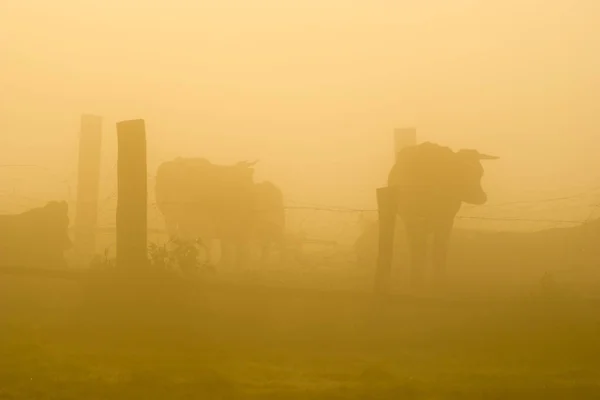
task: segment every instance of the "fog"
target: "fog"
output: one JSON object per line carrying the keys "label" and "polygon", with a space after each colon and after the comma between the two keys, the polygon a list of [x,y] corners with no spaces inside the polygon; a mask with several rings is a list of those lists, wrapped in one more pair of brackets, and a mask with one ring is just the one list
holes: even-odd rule
{"label": "fog", "polygon": [[[60,183],[76,171],[77,136],[80,113],[94,113],[105,117],[104,169],[108,175],[115,159],[114,121],[144,117],[148,126],[149,170],[153,172],[161,161],[178,156],[202,156],[223,164],[245,159],[261,159],[256,173],[283,186],[287,199],[356,207],[375,207],[374,188],[384,183],[392,161],[392,131],[394,127],[417,126],[420,141],[431,140],[455,148],[472,147],[501,156],[503,162],[488,166],[485,181],[492,203],[533,199],[580,192],[591,188],[598,179],[596,153],[600,86],[598,48],[600,7],[595,1],[508,1],[496,3],[478,1],[368,2],[316,1],[242,1],[196,2],[179,0],[146,2],[127,0],[101,2],[4,0],[0,17],[0,91],[1,164],[35,164],[50,168]],[[21,195],[35,194],[37,182],[47,182],[47,176],[29,171]],[[15,170],[2,171],[1,189],[13,191]]]}
{"label": "fog", "polygon": [[[600,3],[596,0],[213,0],[0,0],[0,358],[0,398],[182,398],[315,399],[416,398],[597,398],[600,345],[598,338],[600,159],[595,156],[600,145]],[[165,228],[159,202],[174,216],[177,235],[193,225],[201,234],[167,249],[165,236],[141,224],[146,217],[132,197],[145,200],[143,190],[132,191],[119,219],[120,254],[114,259],[117,197],[117,121],[144,119],[147,139],[148,227]],[[467,152],[457,155],[431,145],[429,162],[411,164],[410,175],[399,169],[395,188],[424,177],[425,185],[449,191],[441,198],[415,191],[395,204],[404,219],[382,218],[377,226],[376,189],[385,186],[394,161],[393,129],[415,126],[418,141],[477,150],[500,158],[487,161],[480,191],[480,154]],[[178,178],[177,162],[165,180],[165,202],[155,199],[154,182],[160,165],[181,156],[205,158],[218,165],[257,160],[254,178],[273,182],[282,191],[286,210],[270,185],[274,218],[260,217],[244,200],[260,198],[245,169],[198,167],[195,176],[232,178],[203,198],[203,185],[189,191],[200,207],[184,208],[190,185]],[[77,193],[78,140],[82,113],[103,116],[103,135],[98,227],[72,231]],[[203,235],[221,246],[215,264],[199,257]],[[478,204],[488,193],[485,205],[462,205],[453,229],[455,211],[468,194]],[[427,235],[432,233],[431,268],[425,266]],[[144,268],[125,260],[134,253]],[[129,183],[144,182],[131,174]]]}

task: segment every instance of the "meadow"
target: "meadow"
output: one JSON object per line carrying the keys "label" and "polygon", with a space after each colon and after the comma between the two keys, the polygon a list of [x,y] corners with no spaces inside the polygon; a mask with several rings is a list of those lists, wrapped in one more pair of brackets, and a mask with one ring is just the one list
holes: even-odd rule
{"label": "meadow", "polygon": [[132,277],[113,272],[99,272],[47,278],[36,274],[0,274],[0,399],[593,399],[600,398],[600,301],[588,297],[547,293],[534,286],[516,289],[471,284],[447,293],[420,296],[396,295],[379,299],[370,293],[371,283],[365,271],[342,267],[328,271],[323,269],[285,270],[222,274],[189,280],[161,273]]}

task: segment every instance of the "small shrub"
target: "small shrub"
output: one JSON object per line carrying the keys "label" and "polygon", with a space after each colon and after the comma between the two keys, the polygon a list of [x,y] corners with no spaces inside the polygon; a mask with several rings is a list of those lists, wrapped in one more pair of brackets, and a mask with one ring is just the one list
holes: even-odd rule
{"label": "small shrub", "polygon": [[105,248],[103,255],[96,254],[92,259],[90,263],[91,268],[96,269],[109,269],[115,267],[115,261],[114,257],[109,257],[109,249]]}
{"label": "small shrub", "polygon": [[[154,243],[150,243],[148,250],[150,264],[157,269],[175,271],[177,270],[184,275],[191,275],[196,274],[207,267],[206,261],[199,259],[200,250],[203,249],[208,253],[208,248],[204,245],[200,239],[188,241],[175,238],[164,244],[160,245]],[[169,248],[171,244],[173,247]]]}

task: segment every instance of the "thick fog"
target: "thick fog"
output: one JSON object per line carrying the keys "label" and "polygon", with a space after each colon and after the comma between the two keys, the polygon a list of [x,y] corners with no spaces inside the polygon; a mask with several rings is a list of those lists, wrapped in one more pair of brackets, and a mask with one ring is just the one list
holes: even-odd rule
{"label": "thick fog", "polygon": [[[74,200],[76,182],[77,138],[81,113],[94,113],[104,117],[102,198],[109,198],[115,187],[115,121],[140,117],[147,121],[149,171],[152,176],[160,162],[179,156],[205,157],[218,164],[258,159],[257,178],[274,181],[283,188],[287,202],[375,209],[374,189],[384,184],[393,160],[392,132],[395,127],[416,126],[419,141],[432,141],[455,148],[471,147],[500,156],[501,160],[487,165],[484,181],[491,205],[589,193],[557,211],[487,209],[478,214],[537,218],[584,219],[589,213],[600,171],[595,155],[598,144],[599,87],[600,5],[592,0],[566,1],[387,1],[351,2],[336,0],[275,1],[271,0],[155,1],[4,0],[0,14],[0,91],[0,165],[34,165],[38,167],[0,167],[1,208],[5,213],[62,196]],[[519,229],[513,222],[501,228]]]}

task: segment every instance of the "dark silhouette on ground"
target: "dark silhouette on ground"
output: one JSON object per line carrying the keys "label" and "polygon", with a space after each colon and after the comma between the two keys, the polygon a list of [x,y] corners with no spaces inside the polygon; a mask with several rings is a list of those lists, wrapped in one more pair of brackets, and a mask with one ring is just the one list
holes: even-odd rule
{"label": "dark silhouette on ground", "polygon": [[66,267],[66,262],[64,256],[65,251],[71,248],[72,243],[68,235],[69,220],[68,215],[68,206],[66,202],[60,202],[52,201],[41,207],[29,210],[20,214],[8,215],[0,215],[0,265],[8,267]]}
{"label": "dark silhouette on ground", "polygon": [[461,150],[454,153],[450,148],[427,142],[415,146],[406,147],[399,152],[397,159],[388,176],[388,186],[394,187],[398,214],[404,222],[410,250],[411,281],[414,286],[421,286],[424,282],[424,269],[426,260],[427,240],[429,236],[433,236],[432,262],[437,280],[442,280],[445,273],[447,251],[455,217],[463,202],[478,205],[484,204],[488,199],[480,183],[484,172],[480,160],[497,158],[482,154],[475,150]]}
{"label": "dark silhouette on ground", "polygon": [[[248,258],[248,251],[253,244],[263,248],[263,257],[267,256],[270,245],[274,243],[282,247],[285,224],[283,197],[280,190],[270,182],[256,183],[253,177],[253,163],[243,162],[229,166],[216,165],[203,158],[177,159],[159,165],[156,180],[156,200],[158,208],[165,218],[166,227],[170,236],[176,236],[185,240],[199,238],[210,247],[211,240],[219,240],[221,244],[223,264],[229,265],[233,264],[242,265]],[[209,255],[211,262],[213,257]]]}

